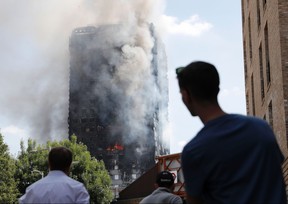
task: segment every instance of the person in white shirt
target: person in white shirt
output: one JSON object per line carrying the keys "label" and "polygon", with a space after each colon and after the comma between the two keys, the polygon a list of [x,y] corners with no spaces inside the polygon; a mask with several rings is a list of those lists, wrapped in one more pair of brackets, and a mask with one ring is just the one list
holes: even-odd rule
{"label": "person in white shirt", "polygon": [[174,176],[168,171],[162,171],[157,175],[155,184],[156,188],[151,194],[143,199],[139,204],[182,204],[183,202],[180,196],[176,195],[172,193],[174,188]]}
{"label": "person in white shirt", "polygon": [[89,203],[90,197],[85,187],[82,183],[75,180],[69,177],[69,173],[72,160],[72,152],[68,149],[64,147],[55,147],[50,150],[48,158],[49,166],[49,172],[47,176],[30,185],[26,190],[25,194],[19,198],[19,204],[26,203]]}

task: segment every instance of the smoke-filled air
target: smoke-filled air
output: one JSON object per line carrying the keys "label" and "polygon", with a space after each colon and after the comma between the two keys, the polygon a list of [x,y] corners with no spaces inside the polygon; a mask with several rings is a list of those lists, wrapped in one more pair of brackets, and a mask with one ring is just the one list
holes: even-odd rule
{"label": "smoke-filled air", "polygon": [[[107,32],[97,40],[93,41],[92,47],[104,48],[102,54],[104,58],[109,59],[109,65],[118,67],[113,77],[108,78],[102,77],[102,88],[95,87],[95,94],[103,97],[101,90],[105,92],[105,83],[111,83],[115,85],[112,91],[122,102],[119,112],[121,116],[116,119],[124,122],[128,128],[127,137],[131,140],[140,140],[139,135],[137,131],[141,132],[148,112],[155,109],[156,101],[161,100],[161,94],[155,85],[154,79],[150,77],[151,73],[152,50],[156,42],[151,36],[151,23],[160,15],[164,2],[160,0],[51,0],[28,0],[24,1],[4,0],[0,2],[0,57],[1,61],[0,74],[0,121],[4,119],[14,124],[24,127],[29,131],[29,136],[39,142],[44,142],[48,140],[67,138],[68,134],[69,79],[70,54],[69,49],[69,40],[75,28],[90,26],[97,27],[108,25],[118,25],[119,29],[112,32]],[[112,52],[116,48],[121,48],[121,57],[118,52]],[[159,53],[160,59],[165,57],[163,53]],[[139,89],[146,90],[138,93]],[[165,66],[158,62],[158,66]],[[105,104],[109,101],[101,101]]]}

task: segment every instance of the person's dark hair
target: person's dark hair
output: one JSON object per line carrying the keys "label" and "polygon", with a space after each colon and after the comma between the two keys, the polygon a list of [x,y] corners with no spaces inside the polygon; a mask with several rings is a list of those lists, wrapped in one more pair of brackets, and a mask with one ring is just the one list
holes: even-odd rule
{"label": "person's dark hair", "polygon": [[159,173],[156,178],[156,183],[157,183],[159,187],[164,187],[169,188],[173,186],[174,182],[174,176],[168,171],[163,171]]}
{"label": "person's dark hair", "polygon": [[50,170],[60,170],[65,172],[70,166],[72,162],[72,153],[68,148],[62,147],[55,147],[50,150],[48,157],[50,168]]}
{"label": "person's dark hair", "polygon": [[191,63],[185,67],[183,67],[176,69],[176,72],[180,89],[184,89],[184,90],[188,91],[188,93],[199,99],[205,100],[208,101],[217,101],[217,96],[219,92],[219,83],[220,85],[219,75],[215,66],[209,63],[201,61],[196,61]]}

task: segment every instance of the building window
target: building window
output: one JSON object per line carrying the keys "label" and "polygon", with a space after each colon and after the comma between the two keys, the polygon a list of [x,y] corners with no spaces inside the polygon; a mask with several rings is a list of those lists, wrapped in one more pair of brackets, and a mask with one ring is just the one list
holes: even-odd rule
{"label": "building window", "polygon": [[95,109],[91,108],[90,111],[91,118],[92,116],[93,118],[96,114],[96,113]]}
{"label": "building window", "polygon": [[260,7],[260,0],[257,0],[257,19],[258,31],[260,28],[261,22]]}
{"label": "building window", "polygon": [[244,67],[245,75],[245,79],[247,79],[247,55],[246,48],[247,48],[245,39],[244,38],[243,45],[243,50],[244,54],[243,52],[244,56]]}
{"label": "building window", "polygon": [[263,66],[262,59],[263,61],[262,52],[262,46],[260,43],[259,52],[259,60],[260,76],[260,81],[261,93],[261,97],[263,101],[265,95],[264,90],[264,77],[263,70]]}
{"label": "building window", "polygon": [[249,15],[248,20],[248,27],[249,37],[248,35],[249,39],[249,50],[250,64],[252,61],[252,39],[251,35],[252,37],[251,32],[251,19]]}
{"label": "building window", "polygon": [[250,113],[249,102],[250,100],[249,95],[247,90],[246,93],[246,109],[248,114],[252,114]]}
{"label": "building window", "polygon": [[251,92],[252,98],[252,115],[255,115],[255,103],[254,88],[254,78],[252,74],[251,79],[251,90],[252,94]]}
{"label": "building window", "polygon": [[262,2],[263,4],[263,8],[267,8],[266,7],[267,0],[263,0]]}
{"label": "building window", "polygon": [[269,123],[272,129],[273,129],[273,111],[272,106],[272,102],[271,100],[268,107],[269,117]]}
{"label": "building window", "polygon": [[117,174],[115,175],[114,176],[114,180],[119,180],[119,175]]}
{"label": "building window", "polygon": [[96,127],[95,126],[91,126],[90,128],[90,132],[94,132],[96,129]]}
{"label": "building window", "polygon": [[92,118],[94,117],[90,118],[89,117],[89,122],[92,123],[96,122],[96,118]]}
{"label": "building window", "polygon": [[265,45],[265,51],[266,67],[266,77],[267,83],[268,85],[271,81],[271,77],[270,62],[269,47],[269,39],[268,28],[267,23],[266,23],[264,31]]}
{"label": "building window", "polygon": [[[244,9],[242,9],[242,14],[241,12],[242,16],[241,14],[242,18],[242,23],[244,26],[245,22],[245,13]],[[241,8],[245,8],[244,7],[244,1],[241,1]]]}
{"label": "building window", "polygon": [[82,108],[81,111],[82,118],[83,117],[87,117],[87,113],[88,113],[86,108]]}

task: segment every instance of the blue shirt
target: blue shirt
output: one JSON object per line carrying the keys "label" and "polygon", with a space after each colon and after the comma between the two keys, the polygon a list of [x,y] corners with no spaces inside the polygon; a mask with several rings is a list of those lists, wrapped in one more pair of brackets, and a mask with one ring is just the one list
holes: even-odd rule
{"label": "blue shirt", "polygon": [[191,196],[201,196],[205,203],[286,203],[286,199],[285,186],[281,166],[284,159],[270,126],[263,120],[254,117],[250,117],[234,114],[227,114],[208,122],[190,142],[184,147],[181,158],[185,183],[186,192]]}

